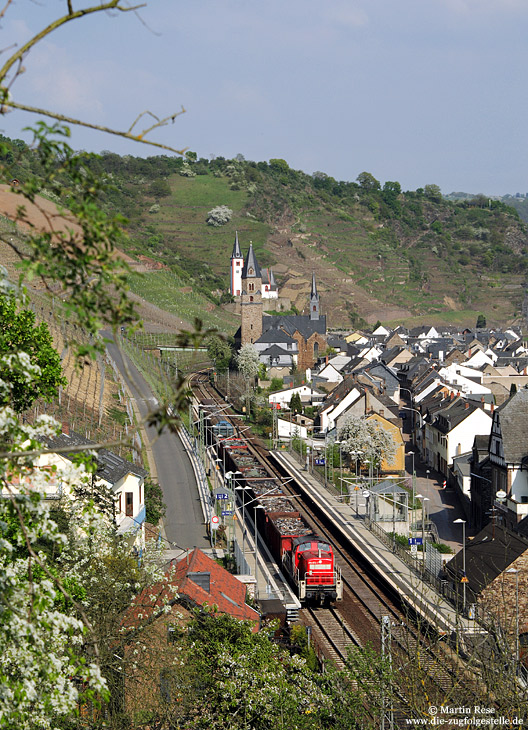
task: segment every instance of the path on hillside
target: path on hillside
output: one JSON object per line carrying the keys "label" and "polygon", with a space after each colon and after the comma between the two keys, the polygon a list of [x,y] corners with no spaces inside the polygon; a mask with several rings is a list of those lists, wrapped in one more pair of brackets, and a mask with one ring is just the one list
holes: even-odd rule
{"label": "path on hillside", "polygon": [[[166,430],[159,436],[155,427],[145,426],[142,430],[143,437],[147,438],[149,448],[155,464],[156,476],[163,491],[164,501],[167,508],[164,523],[165,536],[174,549],[208,548],[209,544],[204,524],[195,477],[189,458],[179,438]],[[112,342],[107,345],[107,350],[119,369],[135,402],[142,421],[144,421],[157,403],[156,399],[145,379],[126,355]],[[111,339],[109,332],[100,332],[104,337]],[[126,358],[126,366],[122,358]]]}

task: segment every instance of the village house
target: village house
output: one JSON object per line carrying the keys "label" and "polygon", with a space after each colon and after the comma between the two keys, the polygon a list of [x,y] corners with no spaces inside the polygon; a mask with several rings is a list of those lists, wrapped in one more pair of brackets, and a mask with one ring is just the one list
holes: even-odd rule
{"label": "village house", "polygon": [[425,423],[425,459],[428,465],[448,477],[448,467],[452,466],[453,457],[471,451],[475,435],[489,433],[491,429],[491,416],[481,408],[460,397],[456,397],[446,403],[444,408],[438,411],[431,423]]}
{"label": "village house", "polygon": [[[113,503],[111,507],[113,521],[117,528],[118,534],[125,535],[139,547],[144,545],[144,525],[146,516],[144,484],[148,472],[139,466],[106,449],[98,449],[96,455],[97,472],[91,477],[94,490],[100,487],[112,495]],[[72,431],[49,439],[47,445],[49,449],[85,446],[87,450],[95,443]],[[40,468],[72,462],[76,454],[62,452],[60,453],[45,454],[39,457],[37,463]],[[57,498],[61,491],[61,484],[56,482]]]}
{"label": "village house", "polygon": [[[245,584],[200,550],[196,549],[177,561],[173,561],[166,572],[164,580],[148,587],[137,596],[123,618],[123,640],[126,646],[125,655],[126,671],[123,676],[126,709],[133,716],[147,708],[160,708],[178,687],[172,669],[176,666],[179,652],[175,640],[178,630],[184,627],[195,611],[207,611],[218,615],[227,614],[242,621],[250,621],[253,625],[253,631],[257,631],[260,625],[260,614],[246,603],[247,589]],[[143,660],[135,665],[134,656],[139,647]]]}
{"label": "village house", "polygon": [[528,389],[524,388],[516,393],[505,403],[494,411],[489,448],[489,457],[491,469],[492,488],[495,496],[498,490],[506,492],[506,499],[502,502],[496,502],[497,508],[504,519],[504,524],[512,528],[516,527],[518,522],[528,515]]}

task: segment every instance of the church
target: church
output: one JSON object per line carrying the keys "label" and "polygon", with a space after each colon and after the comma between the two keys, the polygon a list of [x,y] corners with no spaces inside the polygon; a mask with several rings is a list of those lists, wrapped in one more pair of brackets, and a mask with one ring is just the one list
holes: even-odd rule
{"label": "church", "polygon": [[[235,297],[241,297],[242,287],[242,273],[244,266],[244,259],[240,247],[238,239],[238,232],[235,233],[235,241],[231,258],[230,294]],[[261,269],[261,296],[265,299],[278,299],[278,290],[272,269]]]}
{"label": "church", "polygon": [[327,348],[326,316],[320,314],[320,301],[314,273],[312,279],[308,315],[269,315],[264,313],[263,299],[270,298],[270,293],[278,298],[278,290],[271,269],[264,275],[260,268],[251,242],[246,259],[242,255],[237,234],[235,240],[231,262],[231,290],[241,305],[241,325],[234,337],[238,347],[248,343],[253,344],[259,353],[260,361],[270,368],[290,370],[294,366],[301,371],[311,368]]}

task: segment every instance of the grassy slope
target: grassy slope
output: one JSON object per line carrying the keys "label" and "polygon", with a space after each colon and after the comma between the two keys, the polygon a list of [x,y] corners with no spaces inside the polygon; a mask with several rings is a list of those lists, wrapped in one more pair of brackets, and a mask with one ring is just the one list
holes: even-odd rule
{"label": "grassy slope", "polygon": [[[244,250],[252,239],[261,264],[285,264],[296,272],[299,279],[310,279],[312,269],[317,272],[324,306],[334,327],[351,323],[343,303],[355,307],[367,320],[401,321],[409,323],[428,321],[473,325],[478,312],[485,312],[490,322],[510,321],[519,315],[524,294],[524,274],[488,272],[484,275],[473,267],[461,264],[456,256],[436,244],[433,233],[397,248],[388,232],[360,204],[344,209],[314,201],[295,214],[286,227],[272,227],[247,216],[245,207],[249,199],[245,190],[230,190],[227,178],[205,175],[189,178],[173,175],[169,178],[172,194],[160,201],[160,212],[155,215],[143,214],[138,232],[136,252],[142,250],[147,228],[157,231],[164,238],[161,248],[150,249],[151,255],[169,256],[173,262],[186,262],[186,269],[196,266],[195,281],[205,276],[198,271],[204,266],[223,279],[223,286],[227,288],[229,262],[236,229]],[[148,282],[131,281],[134,290],[159,305],[187,318],[201,314],[209,324],[232,331],[237,321],[230,315],[223,314],[198,293],[190,294],[188,283],[166,273],[148,274]],[[233,217],[227,225],[216,229],[205,224],[206,212],[220,203],[233,209]],[[152,201],[146,201],[145,212]]]}
{"label": "grassy slope", "polygon": [[[521,315],[528,269],[528,234],[508,208],[483,196],[456,205],[424,190],[402,194],[394,193],[397,183],[368,185],[340,182],[321,174],[313,177],[290,169],[285,160],[270,160],[270,164],[231,160],[200,160],[192,165],[198,173],[193,179],[178,175],[183,161],[173,157],[131,158],[105,152],[100,159],[89,158],[84,162],[98,174],[107,174],[116,187],[107,190],[100,203],[111,213],[121,212],[129,217],[130,242],[123,247],[134,256],[145,254],[166,264],[166,270],[131,276],[131,286],[138,294],[187,321],[200,315],[206,323],[233,332],[238,319],[219,305],[220,296],[227,291],[231,251],[236,229],[244,251],[252,240],[261,266],[273,265],[286,295],[301,309],[305,304],[312,272],[316,272],[323,305],[332,326],[349,325],[360,316],[368,320],[454,322],[473,325],[479,312],[486,314],[489,324],[511,322]],[[38,154],[15,144],[11,149],[13,176],[26,179],[30,171],[40,176]],[[231,221],[221,228],[206,226],[206,213],[217,205],[226,205],[234,211]],[[159,213],[148,213],[158,196]]]}

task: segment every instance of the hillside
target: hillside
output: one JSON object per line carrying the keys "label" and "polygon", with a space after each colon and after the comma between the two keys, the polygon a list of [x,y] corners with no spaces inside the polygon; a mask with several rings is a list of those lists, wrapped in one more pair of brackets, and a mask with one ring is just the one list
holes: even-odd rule
{"label": "hillside", "polygon": [[[124,248],[144,274],[131,277],[132,291],[186,322],[199,315],[209,324],[233,332],[238,320],[226,307],[230,256],[236,230],[244,250],[252,240],[262,266],[272,265],[283,292],[299,310],[304,306],[313,269],[316,273],[324,308],[333,327],[379,321],[424,322],[474,324],[478,313],[484,313],[489,324],[520,321],[524,301],[528,235],[516,211],[501,202],[483,197],[453,201],[444,199],[435,184],[416,191],[402,192],[397,182],[386,182],[383,186],[368,173],[360,173],[357,182],[338,182],[320,172],[310,176],[290,169],[284,160],[254,163],[243,160],[197,160],[192,152],[186,160],[166,157],[134,158],[105,153],[98,159],[90,158],[85,162],[107,176],[112,186],[102,203],[109,210],[127,215],[129,239]],[[206,224],[208,210],[223,204],[233,211],[229,222],[217,228]],[[17,148],[13,161],[13,172],[21,178],[31,166],[30,151]]]}

